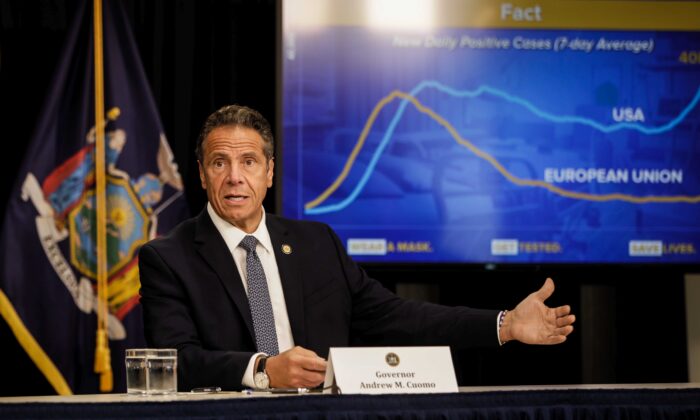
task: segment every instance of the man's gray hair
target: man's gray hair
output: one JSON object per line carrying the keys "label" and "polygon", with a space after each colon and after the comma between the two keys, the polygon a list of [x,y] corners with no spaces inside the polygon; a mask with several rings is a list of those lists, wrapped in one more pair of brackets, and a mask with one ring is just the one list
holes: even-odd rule
{"label": "man's gray hair", "polygon": [[237,126],[249,128],[255,130],[263,139],[263,148],[265,155],[268,160],[274,157],[274,140],[271,127],[267,120],[257,111],[249,107],[237,105],[229,105],[221,108],[210,115],[206,120],[200,132],[195,149],[196,158],[203,163],[203,143],[210,132],[217,128],[227,126]]}

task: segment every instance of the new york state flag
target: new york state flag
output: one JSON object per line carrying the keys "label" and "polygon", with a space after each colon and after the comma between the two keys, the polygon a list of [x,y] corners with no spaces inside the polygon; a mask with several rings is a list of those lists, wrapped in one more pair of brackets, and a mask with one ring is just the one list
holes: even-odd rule
{"label": "new york state flag", "polygon": [[[0,238],[0,312],[21,345],[58,394],[97,393],[100,376],[94,372],[98,301],[96,281],[97,271],[96,210],[94,46],[92,2],[86,0],[75,19],[45,103],[9,200]],[[165,233],[187,215],[182,181],[160,122],[125,14],[118,0],[104,0],[103,13],[106,202],[107,326],[115,391],[125,391],[124,349],[144,345],[139,297],[138,248],[150,239]]]}

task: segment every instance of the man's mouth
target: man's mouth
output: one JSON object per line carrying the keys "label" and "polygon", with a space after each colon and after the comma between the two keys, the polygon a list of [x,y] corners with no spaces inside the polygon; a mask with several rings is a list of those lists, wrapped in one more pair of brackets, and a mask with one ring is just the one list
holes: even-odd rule
{"label": "man's mouth", "polygon": [[225,198],[228,201],[239,202],[244,200],[249,197],[242,195],[236,195],[232,194],[230,195],[226,195]]}

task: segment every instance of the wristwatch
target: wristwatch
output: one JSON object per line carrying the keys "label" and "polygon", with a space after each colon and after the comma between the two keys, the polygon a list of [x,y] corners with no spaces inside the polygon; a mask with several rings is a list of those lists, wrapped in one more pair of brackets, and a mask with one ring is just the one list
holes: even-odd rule
{"label": "wristwatch", "polygon": [[257,389],[269,389],[269,378],[265,370],[266,363],[267,359],[267,356],[261,356],[258,361],[258,363],[254,377],[254,384]]}

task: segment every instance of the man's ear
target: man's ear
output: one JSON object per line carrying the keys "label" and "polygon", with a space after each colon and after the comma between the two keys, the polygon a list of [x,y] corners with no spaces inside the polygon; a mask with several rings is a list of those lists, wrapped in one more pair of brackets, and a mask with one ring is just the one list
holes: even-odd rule
{"label": "man's ear", "polygon": [[273,183],[274,171],[274,157],[268,160],[268,164],[267,173],[266,178],[267,176],[267,186],[268,188],[272,187]]}
{"label": "man's ear", "polygon": [[199,173],[200,180],[202,188],[206,190],[207,189],[206,180],[206,179],[203,167],[201,161],[197,160]]}

